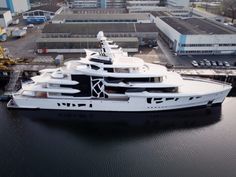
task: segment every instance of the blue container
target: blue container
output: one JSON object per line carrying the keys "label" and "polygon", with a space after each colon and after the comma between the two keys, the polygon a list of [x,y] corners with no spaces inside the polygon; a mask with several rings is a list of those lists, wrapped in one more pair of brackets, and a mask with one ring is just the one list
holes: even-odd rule
{"label": "blue container", "polygon": [[47,21],[46,17],[28,17],[27,19],[27,23],[30,24],[39,24],[43,23]]}

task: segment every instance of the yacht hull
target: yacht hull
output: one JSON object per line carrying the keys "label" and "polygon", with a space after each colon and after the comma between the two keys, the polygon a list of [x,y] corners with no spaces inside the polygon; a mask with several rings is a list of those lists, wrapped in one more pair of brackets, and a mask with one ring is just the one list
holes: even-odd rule
{"label": "yacht hull", "polygon": [[193,96],[195,95],[185,95],[171,94],[168,96],[164,96],[160,94],[155,96],[150,97],[138,96],[132,96],[127,100],[122,100],[100,99],[66,99],[44,98],[40,98],[26,97],[19,95],[13,95],[13,99],[7,104],[8,108],[29,109],[41,109],[64,110],[87,111],[107,111],[130,112],[138,112],[161,111],[174,110],[181,109],[198,107],[203,106],[211,106],[215,104],[221,104],[230,91],[231,85],[223,90],[218,92],[201,95]]}

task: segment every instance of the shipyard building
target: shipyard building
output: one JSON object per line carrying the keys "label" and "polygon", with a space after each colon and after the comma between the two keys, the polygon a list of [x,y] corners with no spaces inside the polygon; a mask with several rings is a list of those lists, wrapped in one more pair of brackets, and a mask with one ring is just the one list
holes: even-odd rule
{"label": "shipyard building", "polygon": [[96,38],[98,31],[104,31],[104,33],[108,38],[112,40],[126,51],[129,52],[137,52],[140,45],[146,45],[150,46],[155,45],[158,35],[157,28],[154,23],[120,23],[116,23],[80,24],[47,24],[44,28],[42,32],[42,36],[37,41],[37,49],[39,53],[79,53],[83,52],[87,48],[95,50],[99,48],[99,43]]}
{"label": "shipyard building", "polygon": [[0,8],[6,8],[10,10],[12,14],[13,13],[21,13],[26,11],[30,9],[30,1],[28,0],[0,0]]}
{"label": "shipyard building", "polygon": [[90,1],[86,0],[69,0],[70,7],[75,8],[125,8],[126,2],[126,0],[88,0]]}
{"label": "shipyard building", "polygon": [[154,10],[158,7],[159,7],[160,3],[160,0],[127,0],[126,3],[126,8],[127,8],[129,12],[143,11],[147,11]]}
{"label": "shipyard building", "polygon": [[169,7],[180,8],[188,8],[190,4],[190,0],[167,0],[166,2]]}
{"label": "shipyard building", "polygon": [[232,27],[228,27],[218,22],[211,20],[203,18],[188,18],[172,17],[168,16],[164,17],[158,17],[158,15],[155,19],[155,24],[156,22],[159,32],[160,36],[167,42],[169,46],[176,54],[181,55],[203,55],[208,54],[206,55],[232,54],[236,54],[236,29]]}
{"label": "shipyard building", "polygon": [[89,13],[91,14],[61,14],[57,15],[52,19],[52,23],[56,24],[63,23],[72,24],[87,23],[151,23],[150,15],[147,13],[137,14],[139,13],[121,14],[99,14],[95,14]]}
{"label": "shipyard building", "polygon": [[43,23],[50,20],[56,15],[61,13],[63,9],[63,7],[61,7],[54,5],[42,5],[44,6],[39,6],[31,8],[32,9],[28,11],[23,13],[23,19],[24,19],[29,23],[37,24],[38,23]]}

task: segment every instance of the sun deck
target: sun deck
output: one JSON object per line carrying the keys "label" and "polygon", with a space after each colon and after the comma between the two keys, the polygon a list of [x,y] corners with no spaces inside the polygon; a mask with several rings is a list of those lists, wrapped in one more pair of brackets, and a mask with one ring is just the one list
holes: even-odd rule
{"label": "sun deck", "polygon": [[225,90],[231,88],[231,87],[232,86],[227,83],[223,83],[211,80],[195,78],[184,78],[183,86],[181,87],[180,88],[180,93],[189,94],[208,94],[212,92],[219,92],[223,90]]}

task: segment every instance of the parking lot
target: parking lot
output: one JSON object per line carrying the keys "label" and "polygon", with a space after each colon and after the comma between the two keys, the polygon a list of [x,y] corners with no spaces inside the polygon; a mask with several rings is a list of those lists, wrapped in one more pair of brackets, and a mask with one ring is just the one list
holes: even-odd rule
{"label": "parking lot", "polygon": [[[180,66],[185,67],[183,66],[190,67],[195,67],[192,65],[192,61],[194,60],[198,63],[199,63],[205,59],[209,60],[211,64],[210,68],[211,67],[218,67],[224,68],[225,65],[224,64],[225,61],[229,63],[231,67],[235,65],[236,59],[236,55],[188,55],[176,56],[174,53],[174,51],[171,51],[165,42],[161,39],[158,40],[158,45],[161,50],[159,50],[157,51],[157,55],[165,55],[161,58],[163,59],[167,62],[175,66]],[[212,61],[215,61],[217,64],[217,66],[212,66]],[[208,67],[204,62],[204,65],[198,67]],[[218,63],[221,62],[223,63],[223,67],[222,65],[219,66]]]}

